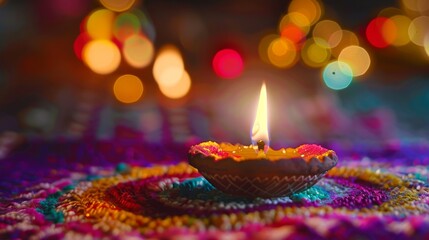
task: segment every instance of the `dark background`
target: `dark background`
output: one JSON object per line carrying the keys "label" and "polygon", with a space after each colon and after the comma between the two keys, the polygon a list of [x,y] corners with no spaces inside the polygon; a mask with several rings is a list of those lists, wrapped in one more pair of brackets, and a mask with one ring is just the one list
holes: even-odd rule
{"label": "dark background", "polygon": [[[94,73],[77,59],[73,51],[73,44],[80,31],[82,19],[92,11],[102,6],[98,1],[74,0],[0,1],[0,131],[9,136],[15,133],[26,138],[53,139],[57,138],[138,139],[153,142],[190,142],[210,139],[235,142],[250,143],[249,134],[260,86],[263,80],[267,81],[270,109],[270,132],[274,146],[292,142],[335,140],[346,141],[405,141],[409,139],[425,139],[429,131],[429,85],[428,56],[392,47],[381,49],[374,48],[365,41],[364,31],[367,24],[383,8],[401,6],[399,1],[388,0],[368,1],[322,1],[325,8],[323,19],[334,19],[344,28],[355,32],[361,39],[362,45],[372,54],[371,72],[355,81],[346,89],[337,91],[327,88],[321,80],[320,69],[309,68],[300,62],[290,69],[278,69],[260,60],[258,54],[258,43],[265,33],[275,30],[290,1],[236,0],[198,1],[194,0],[140,1],[134,6],[143,10],[150,18],[156,33],[154,42],[156,50],[167,43],[176,45],[182,52],[186,67],[192,79],[192,88],[187,96],[178,100],[170,100],[163,96],[158,89],[151,72],[152,65],[143,69],[133,69],[123,63],[113,74],[99,75]],[[239,78],[232,80],[223,80],[216,76],[211,68],[211,60],[216,51],[225,47],[233,47],[240,51],[245,63],[245,70]],[[117,101],[112,92],[112,86],[116,76],[126,73],[138,75],[145,85],[144,96],[136,103],[127,105]],[[186,44],[180,39],[195,33],[192,44]]]}

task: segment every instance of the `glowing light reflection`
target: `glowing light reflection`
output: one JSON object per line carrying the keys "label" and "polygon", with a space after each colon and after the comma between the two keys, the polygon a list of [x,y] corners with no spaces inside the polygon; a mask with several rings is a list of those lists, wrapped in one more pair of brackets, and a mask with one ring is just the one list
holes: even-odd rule
{"label": "glowing light reflection", "polygon": [[262,60],[267,63],[271,63],[270,62],[268,55],[268,50],[270,45],[275,39],[279,38],[279,35],[275,34],[269,34],[265,36],[260,40],[258,48],[259,55]]}
{"label": "glowing light reflection", "polygon": [[359,45],[359,40],[355,33],[352,32],[347,30],[336,31],[332,36],[333,38],[337,36],[337,35],[341,35],[341,39],[337,46],[331,49],[331,52],[333,56],[338,58],[339,55],[344,48],[351,45]]}
{"label": "glowing light reflection", "polygon": [[78,35],[78,36],[75,40],[73,46],[74,52],[78,59],[82,60],[82,53],[85,46],[91,39],[87,32],[83,32]]}
{"label": "glowing light reflection", "polygon": [[241,75],[242,72],[244,67],[244,63],[242,58],[239,53],[235,50],[231,49],[224,49],[219,51],[218,51],[213,58],[212,65],[214,72],[220,77],[226,79],[231,79],[236,78]]}
{"label": "glowing light reflection", "polygon": [[87,20],[86,25],[86,29],[88,33],[91,37],[93,39],[110,39],[112,36],[112,28],[115,15],[112,11],[105,9],[101,9],[95,11],[90,14]]}
{"label": "glowing light reflection", "polygon": [[368,70],[370,66],[371,62],[370,56],[369,55],[367,51],[363,48],[359,46],[350,46],[343,49],[338,58],[339,61],[345,63],[352,69],[353,75],[354,76],[359,76],[365,74]]}
{"label": "glowing light reflection", "polygon": [[397,46],[403,46],[409,43],[410,39],[408,34],[408,30],[411,22],[411,19],[403,15],[395,15],[390,18],[390,19],[394,24],[396,26],[396,30],[397,32],[396,36],[392,42],[392,45]]}
{"label": "glowing light reflection", "polygon": [[169,98],[174,99],[178,99],[183,97],[187,95],[190,90],[191,86],[191,79],[189,75],[186,71],[183,71],[183,74],[181,78],[173,85],[167,85],[159,84],[160,92],[161,90],[162,94]]}
{"label": "glowing light reflection", "polygon": [[429,57],[429,34],[427,34],[425,38],[424,47],[426,53]]}
{"label": "glowing light reflection", "polygon": [[297,61],[297,54],[295,46],[293,42],[287,39],[283,38],[278,38],[271,42],[271,43],[268,49],[268,57],[270,62],[275,66],[281,68],[287,68],[293,66]]}
{"label": "glowing light reflection", "polygon": [[281,36],[290,40],[295,43],[295,44],[300,42],[301,40],[305,38],[305,32],[299,27],[294,24],[290,23],[292,24],[285,25],[282,29],[281,32]]}
{"label": "glowing light reflection", "polygon": [[100,0],[100,2],[104,7],[113,11],[120,12],[121,12],[125,11],[129,9],[135,4],[136,0]]}
{"label": "glowing light reflection", "polygon": [[141,97],[143,93],[144,89],[143,85],[140,79],[134,75],[126,74],[127,75],[123,75],[116,79],[116,80],[113,87],[113,91],[116,98],[119,101],[127,104],[137,102]]}
{"label": "glowing light reflection", "polygon": [[310,27],[310,23],[306,16],[303,15],[303,14],[296,12],[291,12],[283,16],[279,23],[279,32],[282,32],[285,27],[291,24],[297,26],[306,36],[309,31]]}
{"label": "glowing light reflection", "polygon": [[425,37],[429,32],[429,16],[421,16],[412,20],[409,27],[408,31],[410,39],[413,43],[419,46],[424,46],[424,41]]}
{"label": "glowing light reflection", "polygon": [[323,71],[323,79],[327,87],[328,87],[334,90],[339,90],[344,89],[348,87],[352,81],[353,77],[353,73],[351,68],[345,63],[338,61],[334,61],[326,66]]}
{"label": "glowing light reflection", "polygon": [[174,46],[170,45],[167,45],[160,49],[153,66],[153,75],[156,81],[160,84],[164,86],[172,86],[176,85],[183,76],[184,68],[184,63],[181,55],[178,49]]}
{"label": "glowing light reflection", "polygon": [[366,29],[366,37],[369,43],[375,47],[379,48],[383,48],[388,47],[389,43],[385,38],[383,35],[383,27],[386,23],[390,21],[390,22],[392,21],[385,17],[377,17],[372,20],[371,20]]}
{"label": "glowing light reflection", "polygon": [[299,13],[303,15],[307,18],[311,25],[315,24],[320,18],[323,14],[323,10],[322,6],[320,2],[316,0],[292,0],[289,6],[288,11],[291,12],[295,12]]}
{"label": "glowing light reflection", "polygon": [[90,42],[84,47],[83,52],[83,58],[84,62],[88,65],[90,69],[96,73],[101,74],[108,74],[116,70],[120,64],[121,56],[120,52],[118,48],[115,44],[108,40],[101,39],[99,40],[94,40]]}
{"label": "glowing light reflection", "polygon": [[[326,65],[327,63],[330,59],[331,53],[330,54],[330,49],[326,47],[327,43],[322,39],[317,39],[314,38],[307,40],[301,52],[301,57],[304,63],[309,66],[312,67],[320,67]],[[318,44],[321,43],[323,44]]]}
{"label": "glowing light reflection", "polygon": [[126,39],[124,43],[123,50],[123,55],[126,61],[132,66],[138,68],[142,68],[148,66],[151,62],[153,58],[154,54],[154,48],[152,42],[143,36],[139,35],[134,35]]}
{"label": "glowing light reflection", "polygon": [[139,18],[135,15],[129,12],[124,12],[126,13],[122,13],[116,17],[114,22],[113,29],[113,33],[114,35],[119,41],[124,42],[127,38],[131,36],[139,33],[141,26]]}
{"label": "glowing light reflection", "polygon": [[341,37],[337,35],[333,36],[335,32],[336,33],[341,33],[341,28],[339,24],[331,20],[322,20],[316,24],[313,30],[313,36],[316,43],[321,44],[328,44],[329,47],[334,47],[338,45],[341,39]]}
{"label": "glowing light reflection", "polygon": [[[401,0],[402,5],[407,9],[410,10],[417,12],[419,9],[419,5],[418,7],[419,0]],[[423,0],[425,1],[427,0]]]}

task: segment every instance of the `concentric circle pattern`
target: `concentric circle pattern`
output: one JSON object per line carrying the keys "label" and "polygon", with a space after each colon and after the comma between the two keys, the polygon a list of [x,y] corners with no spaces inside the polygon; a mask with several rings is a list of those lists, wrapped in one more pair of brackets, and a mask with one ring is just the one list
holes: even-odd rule
{"label": "concentric circle pattern", "polygon": [[119,238],[142,237],[168,237],[175,236],[211,238],[233,237],[239,239],[250,238],[261,239],[272,238],[291,239],[296,237],[311,238],[340,238],[359,237],[364,238],[374,234],[385,237],[428,237],[429,191],[427,182],[417,179],[413,174],[403,175],[390,173],[382,169],[344,166],[330,170],[326,176],[315,185],[303,192],[286,197],[266,199],[248,199],[227,195],[217,190],[193,168],[184,162],[173,165],[163,165],[147,167],[131,167],[126,164],[119,164],[116,169],[98,168],[90,174],[77,173],[56,182],[36,185],[13,198],[14,204],[4,204],[0,219],[0,226],[10,225],[8,228],[0,228],[0,237],[24,237],[30,235],[38,237],[66,237],[75,238],[87,235],[97,238],[114,235]]}

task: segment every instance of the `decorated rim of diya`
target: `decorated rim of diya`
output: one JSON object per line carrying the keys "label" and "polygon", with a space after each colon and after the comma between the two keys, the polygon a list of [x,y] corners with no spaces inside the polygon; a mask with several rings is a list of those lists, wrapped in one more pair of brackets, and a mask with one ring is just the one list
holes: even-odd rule
{"label": "decorated rim of diya", "polygon": [[207,141],[191,147],[188,155],[189,163],[201,172],[212,174],[227,174],[243,176],[256,177],[289,176],[306,176],[322,174],[332,168],[337,164],[338,158],[335,152],[314,144],[305,144],[295,148],[283,148],[276,150],[269,148],[266,152],[255,150],[252,145],[248,146],[239,144],[221,143],[220,144],[211,141]]}
{"label": "decorated rim of diya", "polygon": [[233,145],[229,143],[217,143],[209,141],[192,146],[188,156],[190,165],[194,167],[214,186],[219,190],[225,193],[238,196],[256,198],[256,197],[267,198],[281,197],[286,196],[306,190],[318,182],[326,173],[330,169],[335,166],[338,160],[337,156],[334,151],[326,149],[317,145],[308,144],[299,146],[298,148],[290,148],[275,150],[265,146],[262,141],[258,142],[258,146],[255,150],[254,146]]}

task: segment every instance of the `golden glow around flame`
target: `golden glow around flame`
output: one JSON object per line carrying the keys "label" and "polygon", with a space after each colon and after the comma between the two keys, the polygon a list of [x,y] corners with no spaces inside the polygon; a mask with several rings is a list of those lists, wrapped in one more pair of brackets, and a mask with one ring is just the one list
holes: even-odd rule
{"label": "golden glow around flame", "polygon": [[264,149],[265,153],[268,149],[269,145],[268,124],[267,101],[267,95],[265,83],[264,82],[261,88],[256,117],[253,125],[251,133],[252,144],[256,150],[257,148],[257,142],[261,140],[264,141],[265,145]]}

